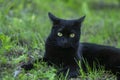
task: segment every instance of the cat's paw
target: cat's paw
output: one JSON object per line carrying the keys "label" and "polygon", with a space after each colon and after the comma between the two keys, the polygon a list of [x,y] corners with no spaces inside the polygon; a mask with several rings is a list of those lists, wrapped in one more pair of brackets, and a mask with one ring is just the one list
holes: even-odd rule
{"label": "cat's paw", "polygon": [[31,63],[25,63],[21,65],[21,69],[22,68],[27,71],[28,70],[30,70],[34,68],[34,65]]}
{"label": "cat's paw", "polygon": [[73,72],[69,72],[68,77],[69,78],[77,78],[79,75],[78,71],[71,71]]}
{"label": "cat's paw", "polygon": [[78,70],[69,68],[70,67],[66,67],[62,69],[57,72],[57,75],[60,75],[61,73],[69,79],[72,78],[76,78],[80,75],[79,74]]}
{"label": "cat's paw", "polygon": [[30,70],[34,68],[34,65],[31,63],[22,63],[21,65],[17,67],[17,68],[14,72],[14,77],[16,77],[21,73],[22,69],[22,67],[25,71]]}

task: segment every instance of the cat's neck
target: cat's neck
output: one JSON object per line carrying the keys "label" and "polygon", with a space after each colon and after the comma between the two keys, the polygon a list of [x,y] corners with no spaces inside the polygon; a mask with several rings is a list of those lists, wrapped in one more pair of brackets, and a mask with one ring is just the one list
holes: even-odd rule
{"label": "cat's neck", "polygon": [[[65,57],[66,53],[68,57],[70,55],[73,56],[77,53],[79,47],[79,43],[78,45],[75,46],[77,47],[73,46],[75,47],[71,47],[65,48],[53,45],[47,44],[45,46],[46,52],[47,52],[52,55],[53,54],[54,55],[58,54],[56,55],[64,55]],[[68,54],[69,54],[69,55],[68,56]]]}
{"label": "cat's neck", "polygon": [[[75,45],[74,43],[74,46],[64,48],[64,47],[57,46],[53,39],[52,40],[49,36],[47,40],[46,39],[45,48],[46,50],[45,51],[51,50],[50,51],[49,53],[51,54],[54,53],[58,54],[59,52],[62,56],[62,52],[64,56],[66,52],[67,53],[71,54],[69,53],[76,54],[79,48],[79,43],[78,41]],[[50,53],[51,52],[53,53]]]}

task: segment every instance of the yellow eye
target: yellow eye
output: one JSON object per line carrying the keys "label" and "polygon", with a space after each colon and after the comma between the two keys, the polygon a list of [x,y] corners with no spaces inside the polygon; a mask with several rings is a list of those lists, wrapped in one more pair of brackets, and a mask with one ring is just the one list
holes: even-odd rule
{"label": "yellow eye", "polygon": [[74,32],[73,34],[72,32],[70,35],[71,38],[74,38],[75,36]]}
{"label": "yellow eye", "polygon": [[59,32],[56,34],[60,37],[64,35],[60,32]]}

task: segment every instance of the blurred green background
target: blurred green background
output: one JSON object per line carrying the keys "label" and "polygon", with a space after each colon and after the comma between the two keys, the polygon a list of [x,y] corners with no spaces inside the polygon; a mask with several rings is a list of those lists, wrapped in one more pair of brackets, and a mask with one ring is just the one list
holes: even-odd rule
{"label": "blurred green background", "polygon": [[[30,60],[26,57],[32,56],[33,58],[34,59],[44,54],[44,42],[49,33],[50,33],[51,25],[50,21],[48,17],[48,12],[50,12],[57,16],[57,17],[65,19],[76,19],[81,17],[82,16],[86,15],[85,21],[84,22],[82,28],[81,42],[89,42],[107,45],[114,46],[120,48],[120,0],[68,0],[0,0],[0,79],[7,80],[13,80],[15,79],[11,73],[13,73],[17,66],[19,66],[20,62],[28,60]],[[52,80],[55,79],[54,68],[50,68],[47,72],[43,74],[44,70],[42,68],[46,66],[44,65],[39,65],[39,67],[42,67],[39,72],[33,70],[31,73],[34,77],[36,75],[35,79],[26,78],[25,72],[19,76],[19,80],[23,80],[27,79],[32,80],[37,80],[41,75],[41,79],[42,78],[46,77]]]}

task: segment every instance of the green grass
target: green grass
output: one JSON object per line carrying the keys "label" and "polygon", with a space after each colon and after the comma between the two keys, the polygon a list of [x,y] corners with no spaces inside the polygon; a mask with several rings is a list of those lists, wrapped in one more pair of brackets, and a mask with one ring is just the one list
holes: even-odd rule
{"label": "green grass", "polygon": [[[63,80],[66,78],[62,76],[59,78],[55,75],[56,71],[55,67],[48,66],[43,62],[38,63],[40,64],[35,64],[36,68],[26,73],[24,70],[15,78],[13,77],[13,73],[20,64],[29,60],[33,60],[44,55],[44,42],[49,33],[50,33],[51,25],[50,21],[47,14],[49,12],[51,12],[57,16],[62,18],[69,19],[73,19],[78,18],[86,14],[86,18],[83,24],[82,29],[81,42],[89,42],[107,45],[114,46],[120,48],[120,16],[119,14],[120,12],[118,8],[112,8],[112,9],[108,7],[102,8],[96,8],[100,6],[94,4],[95,2],[97,3],[101,3],[99,2],[103,0],[86,0],[82,1],[78,0],[45,0],[0,0],[0,80],[36,80],[41,79],[39,80],[45,79],[54,80],[58,79],[59,80]],[[112,80],[116,77],[107,72],[105,73],[104,69],[98,71],[94,70],[91,70],[86,75],[81,69],[80,71],[82,75],[79,77],[83,79],[81,80],[85,80],[87,78],[91,80],[95,80],[104,79]],[[118,0],[111,1],[109,0],[105,0],[107,1],[102,1],[106,4],[115,4],[115,6],[119,4]]]}

